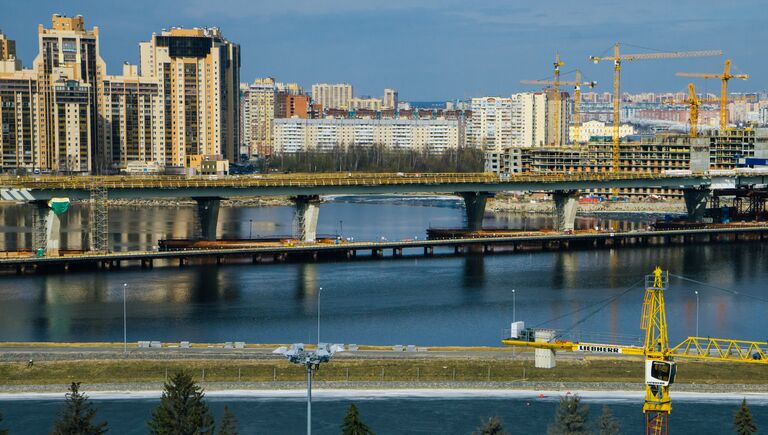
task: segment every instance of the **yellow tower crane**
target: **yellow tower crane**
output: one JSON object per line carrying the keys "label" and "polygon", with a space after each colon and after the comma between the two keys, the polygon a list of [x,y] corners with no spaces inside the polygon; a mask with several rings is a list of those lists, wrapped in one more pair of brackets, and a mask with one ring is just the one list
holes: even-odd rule
{"label": "yellow tower crane", "polygon": [[646,390],[643,411],[646,416],[646,435],[666,435],[668,431],[668,421],[672,408],[670,393],[670,385],[674,383],[676,372],[676,364],[673,359],[694,359],[759,364],[768,365],[768,343],[717,338],[689,337],[679,344],[673,347],[669,345],[664,297],[664,293],[668,286],[669,273],[664,273],[658,266],[651,275],[646,276],[646,289],[642,308],[641,327],[645,332],[644,346],[632,346],[578,342],[562,340],[554,341],[537,341],[536,330],[524,329],[521,321],[514,324],[509,338],[502,341],[505,345],[555,351],[633,355],[643,355],[645,360],[645,382]]}
{"label": "yellow tower crane", "polygon": [[554,112],[554,124],[553,133],[554,131],[553,144],[556,146],[562,146],[564,141],[561,138],[561,131],[562,127],[560,124],[560,120],[562,101],[560,90],[560,68],[565,65],[565,62],[561,61],[559,53],[556,53],[555,60],[553,64],[554,70],[554,83],[553,85],[555,97]]}
{"label": "yellow tower crane", "polygon": [[[722,50],[689,51],[677,52],[663,52],[636,54],[620,54],[619,42],[614,45],[614,52],[613,56],[604,57],[590,56],[589,59],[595,63],[602,61],[612,61],[614,72],[613,83],[614,87],[613,92],[613,131],[612,170],[615,174],[619,172],[620,147],[620,139],[619,135],[620,125],[620,102],[621,98],[620,85],[621,62],[628,61],[660,59],[684,58],[713,56],[722,55]],[[614,188],[614,195],[618,193]]]}
{"label": "yellow tower crane", "polygon": [[[669,99],[664,101],[669,104],[685,104],[689,105],[689,109],[690,137],[697,137],[698,131],[699,108],[703,104],[718,103],[722,106],[721,98],[701,98],[697,95],[694,83],[688,83],[688,95],[686,99],[682,100]],[[728,99],[725,101],[752,101],[754,100],[753,96],[739,96]]]}
{"label": "yellow tower crane", "polygon": [[[578,142],[580,138],[581,116],[581,86],[585,86],[593,88],[597,85],[597,81],[582,82],[581,72],[577,69],[575,72],[575,80],[571,81],[559,81],[559,72],[556,80],[521,80],[521,84],[537,85],[552,86],[556,88],[559,96],[559,85],[574,86],[574,107],[573,114],[574,136],[574,142]],[[560,107],[557,110],[559,116]]]}
{"label": "yellow tower crane", "polygon": [[719,78],[721,82],[720,111],[720,131],[726,131],[728,124],[728,111],[727,107],[728,101],[728,81],[733,78],[745,80],[749,78],[749,74],[731,74],[730,70],[731,64],[731,60],[726,58],[723,72],[722,74],[710,73],[696,73],[680,72],[676,73],[677,76],[699,78]]}

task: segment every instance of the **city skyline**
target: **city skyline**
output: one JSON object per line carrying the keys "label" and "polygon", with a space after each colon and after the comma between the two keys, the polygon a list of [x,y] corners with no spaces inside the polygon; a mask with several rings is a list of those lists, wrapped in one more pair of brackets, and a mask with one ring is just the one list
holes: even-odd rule
{"label": "city skyline", "polygon": [[[747,56],[756,41],[765,39],[768,31],[759,26],[759,17],[749,18],[715,2],[677,2],[673,4],[646,2],[641,5],[622,5],[621,14],[611,11],[606,3],[596,2],[574,6],[559,1],[547,8],[515,6],[492,2],[473,9],[463,3],[426,1],[415,6],[403,1],[389,1],[386,5],[338,0],[320,5],[305,1],[293,1],[281,6],[265,4],[256,7],[238,0],[151,3],[140,0],[129,5],[99,5],[84,1],[69,2],[65,5],[37,2],[37,7],[12,3],[6,8],[14,20],[0,21],[0,29],[17,43],[17,53],[28,68],[36,55],[36,25],[47,22],[50,14],[84,15],[90,24],[101,28],[101,54],[108,66],[108,74],[116,74],[122,62],[138,63],[136,43],[173,26],[196,27],[217,26],[228,39],[238,41],[242,47],[242,81],[268,76],[305,85],[343,82],[355,84],[355,95],[378,95],[385,86],[397,88],[403,101],[432,101],[469,98],[482,95],[503,95],[532,89],[518,83],[522,79],[549,78],[555,51],[565,60],[564,73],[580,67],[586,79],[600,81],[597,91],[610,91],[611,69],[606,65],[593,65],[587,61],[587,56],[605,54],[616,40],[666,50],[723,49],[724,57],[628,63],[622,75],[622,90],[629,92],[683,90],[689,79],[673,76],[676,71],[719,72],[726,57],[733,60],[735,70],[752,75],[747,82],[733,81],[730,89],[735,92],[757,91],[768,88],[767,78],[760,74],[765,62],[760,56]],[[716,91],[719,85],[714,81],[695,80],[700,91]],[[626,46],[626,52],[642,52],[648,50]],[[690,31],[707,27],[724,31]],[[739,9],[750,8],[747,1]]]}

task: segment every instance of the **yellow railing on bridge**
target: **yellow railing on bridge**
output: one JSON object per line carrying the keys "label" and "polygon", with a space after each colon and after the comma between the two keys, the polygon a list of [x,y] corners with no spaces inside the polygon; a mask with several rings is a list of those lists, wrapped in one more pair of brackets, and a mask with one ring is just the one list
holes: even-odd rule
{"label": "yellow railing on bridge", "polygon": [[0,176],[0,187],[38,189],[91,189],[98,186],[110,189],[128,189],[157,188],[164,189],[206,187],[248,188],[253,187],[303,187],[336,186],[413,185],[457,184],[494,184],[534,182],[549,183],[572,181],[603,181],[637,179],[661,179],[670,177],[662,174],[630,172],[620,173],[561,173],[539,174],[531,173],[507,175],[501,175],[490,173],[379,173],[337,172],[335,173],[302,173],[213,176],[64,176]]}

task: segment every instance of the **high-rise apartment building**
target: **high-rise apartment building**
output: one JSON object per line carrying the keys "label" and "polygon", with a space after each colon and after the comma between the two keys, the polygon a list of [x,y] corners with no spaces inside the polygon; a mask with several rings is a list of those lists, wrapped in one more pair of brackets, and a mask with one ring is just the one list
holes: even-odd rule
{"label": "high-rise apartment building", "polygon": [[130,162],[153,162],[159,166],[166,162],[164,94],[160,91],[160,82],[154,78],[139,76],[136,65],[124,64],[122,76],[107,76],[104,82],[104,91],[103,110],[101,114],[102,127],[99,139],[105,144],[106,159],[110,164],[110,169],[114,171],[127,168]]}
{"label": "high-rise apartment building", "polygon": [[238,160],[237,146],[240,142],[238,125],[239,119],[239,85],[240,49],[239,45],[226,40],[218,28],[196,28],[190,29],[175,28],[153,35],[150,41],[140,43],[141,76],[158,79],[164,103],[165,149],[166,166],[185,166],[189,156],[201,155],[220,155],[230,160]]}
{"label": "high-rise apartment building", "polygon": [[274,84],[278,93],[289,95],[300,95],[304,94],[303,87],[296,83],[286,83],[278,82]]}
{"label": "high-rise apartment building", "polygon": [[278,118],[297,118],[306,119],[310,114],[310,98],[308,95],[294,94],[286,94],[278,93],[278,112],[276,116]]}
{"label": "high-rise apartment building", "polygon": [[324,109],[341,109],[345,110],[349,109],[349,102],[353,97],[353,88],[351,84],[312,84],[312,98],[313,102],[321,104]]}
{"label": "high-rise apartment building", "polygon": [[513,136],[512,143],[513,146],[524,146],[529,147],[542,146],[546,144],[546,124],[547,102],[545,94],[540,92],[526,92],[511,95],[512,105],[512,132]]}
{"label": "high-rise apartment building", "polygon": [[15,41],[8,38],[3,34],[0,28],[0,61],[9,60],[16,57],[16,45]]}
{"label": "high-rise apartment building", "polygon": [[336,118],[308,119],[275,119],[274,124],[275,153],[295,153],[309,150],[325,152],[352,147],[370,147],[378,144],[392,150],[405,151],[414,151],[437,155],[460,146],[461,138],[460,120],[454,117],[453,119],[405,119],[401,118],[381,119],[368,118],[362,119]]}
{"label": "high-rise apartment building", "polygon": [[398,103],[398,91],[387,87],[384,91],[382,109],[387,110],[393,110],[397,109]]}
{"label": "high-rise apartment building", "polygon": [[[103,98],[103,83],[106,73],[106,66],[99,53],[99,27],[86,30],[83,16],[67,17],[53,14],[51,28],[46,28],[42,25],[38,26],[39,53],[33,63],[33,68],[37,74],[37,93],[39,112],[36,117],[39,134],[39,165],[55,171],[102,173],[106,168],[103,143],[98,141],[99,106]],[[68,118],[60,116],[61,104],[66,104],[70,114],[76,111],[62,94],[66,88],[77,94],[78,105],[86,104],[88,112],[78,123],[87,122],[87,126],[68,124],[72,128],[86,128],[87,134],[78,134],[86,143],[75,144],[70,141],[75,134],[64,133],[64,127],[56,123]],[[88,150],[81,153],[76,149]]]}
{"label": "high-rise apartment building", "polygon": [[350,110],[359,110],[361,109],[366,110],[379,111],[383,109],[382,100],[378,98],[350,98],[348,108]]}
{"label": "high-rise apartment building", "polygon": [[467,127],[467,146],[481,149],[487,152],[500,152],[513,145],[512,116],[512,99],[499,97],[483,97],[471,99],[471,111],[472,115]]}
{"label": "high-rise apartment building", "polygon": [[8,52],[8,59],[0,59],[0,170],[35,170],[59,172],[114,172],[125,169],[130,164],[151,163],[156,166],[185,166],[189,157],[199,155],[222,155],[233,160],[238,159],[235,146],[239,141],[239,47],[225,40],[217,29],[172,29],[141,44],[141,71],[134,65],[124,65],[122,76],[106,76],[106,66],[99,53],[99,28],[86,29],[84,18],[53,15],[51,28],[38,27],[39,50],[31,70],[22,70],[20,61],[11,56],[13,50],[8,38],[1,37],[3,53]]}
{"label": "high-rise apartment building", "polygon": [[258,78],[247,88],[244,94],[243,115],[244,126],[243,131],[243,143],[249,147],[251,155],[270,155],[272,147],[272,122],[278,113],[278,92],[273,78]]}
{"label": "high-rise apartment building", "polygon": [[571,103],[568,92],[559,92],[552,88],[545,89],[546,101],[546,137],[545,142],[551,146],[564,146],[569,143],[569,127],[571,119]]}

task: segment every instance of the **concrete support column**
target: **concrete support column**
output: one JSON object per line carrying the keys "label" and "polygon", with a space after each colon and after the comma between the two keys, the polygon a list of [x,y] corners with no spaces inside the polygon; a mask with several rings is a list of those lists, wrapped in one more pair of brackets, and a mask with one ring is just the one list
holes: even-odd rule
{"label": "concrete support column", "polygon": [[688,220],[692,222],[702,222],[704,217],[708,201],[711,195],[711,191],[707,188],[699,189],[688,188],[690,189],[683,189],[683,195],[687,210],[688,216]]}
{"label": "concrete support column", "polygon": [[61,239],[61,225],[59,216],[53,210],[49,210],[46,219],[46,256],[58,256],[59,254]]}
{"label": "concrete support column", "polygon": [[216,234],[219,212],[221,198],[215,197],[204,197],[202,198],[193,198],[197,203],[198,218],[200,223],[201,231],[200,235],[203,240],[216,240]]}
{"label": "concrete support column", "polygon": [[296,210],[294,221],[295,234],[302,242],[315,242],[317,234],[317,223],[319,215],[319,207],[320,201],[318,195],[301,195],[293,198]]}
{"label": "concrete support column", "polygon": [[484,216],[486,203],[488,198],[493,196],[493,194],[488,192],[460,192],[458,193],[463,199],[465,204],[466,216],[466,229],[473,231],[481,230]]}
{"label": "concrete support column", "polygon": [[567,191],[553,191],[552,196],[555,207],[554,207],[556,222],[556,229],[562,232],[569,231],[573,231],[575,226],[575,220],[579,196],[579,192],[575,190],[569,190]]}
{"label": "concrete support column", "polygon": [[[48,202],[42,201],[36,201],[36,213],[33,231],[34,233],[35,244],[34,249],[45,249],[45,256],[59,256],[61,245],[61,228],[60,215],[67,211],[70,201],[66,198],[55,198]],[[44,237],[44,241],[39,239]]]}
{"label": "concrete support column", "polygon": [[[534,349],[534,360],[536,368],[554,368],[556,365],[556,355],[554,350],[550,349]],[[536,342],[552,342],[555,337],[555,330],[534,330],[534,338]]]}

